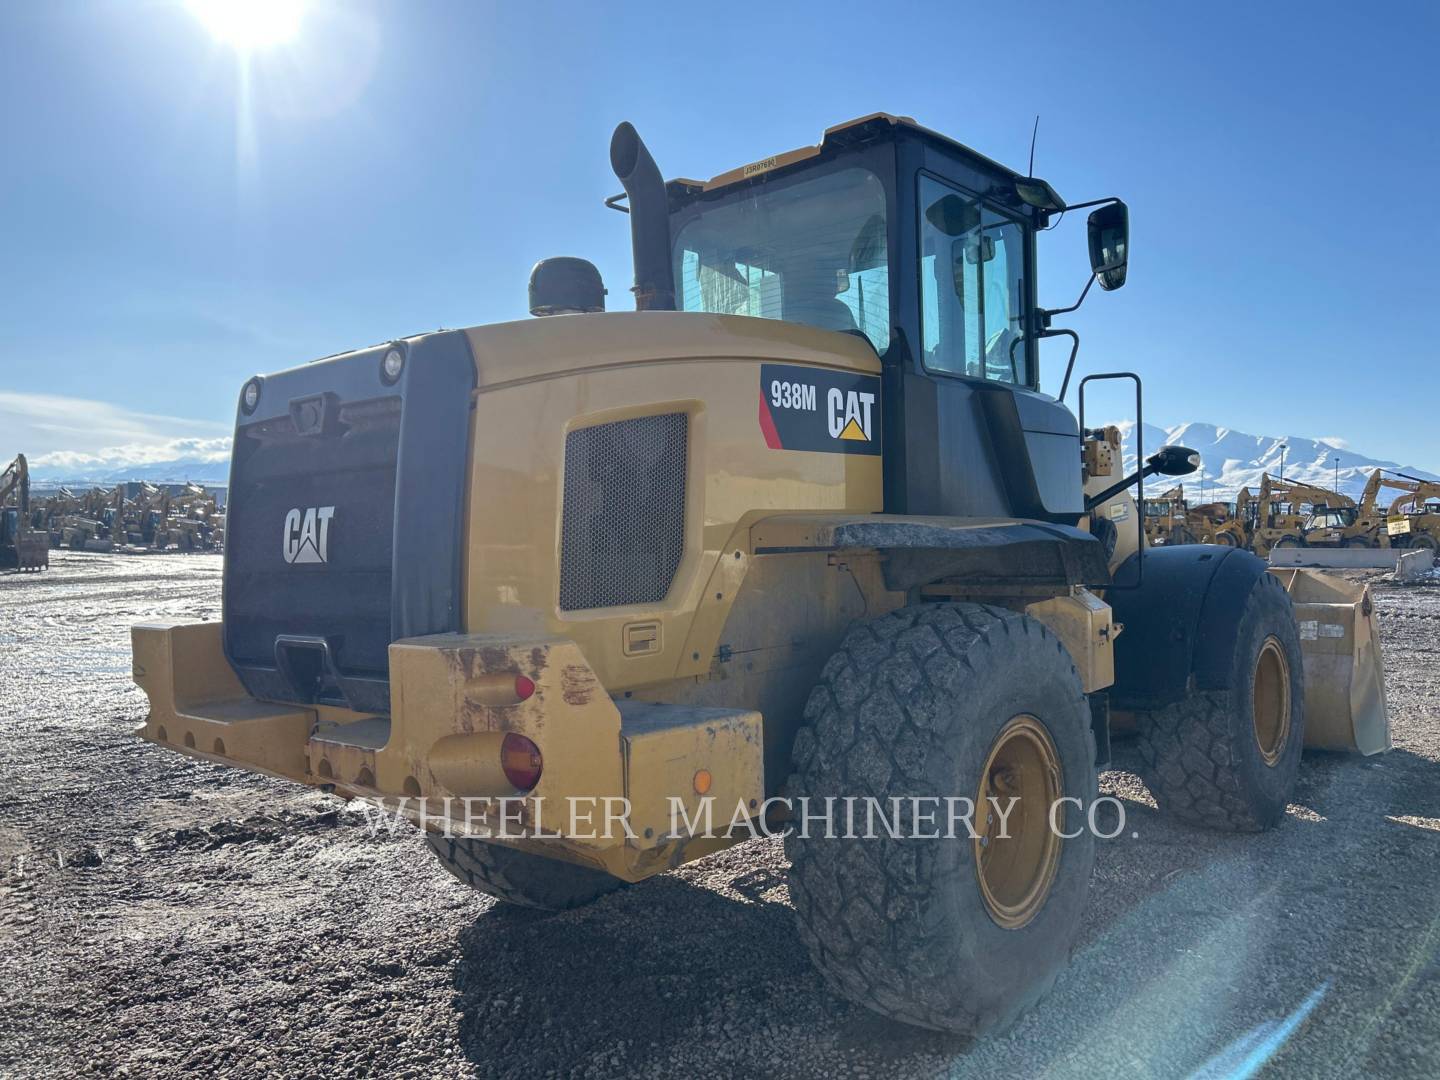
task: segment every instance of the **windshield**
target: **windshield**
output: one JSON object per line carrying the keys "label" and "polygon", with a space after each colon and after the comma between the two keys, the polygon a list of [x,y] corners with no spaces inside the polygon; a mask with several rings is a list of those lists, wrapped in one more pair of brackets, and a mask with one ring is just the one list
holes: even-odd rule
{"label": "windshield", "polygon": [[682,226],[675,240],[675,273],[682,310],[747,315],[801,323],[829,330],[861,332],[880,353],[889,346],[890,324],[885,192],[880,179],[869,171],[856,166],[782,186],[761,185],[737,200],[719,203]]}
{"label": "windshield", "polygon": [[1306,523],[1305,528],[1343,528],[1353,524],[1356,519],[1356,508],[1322,507],[1316,507]]}

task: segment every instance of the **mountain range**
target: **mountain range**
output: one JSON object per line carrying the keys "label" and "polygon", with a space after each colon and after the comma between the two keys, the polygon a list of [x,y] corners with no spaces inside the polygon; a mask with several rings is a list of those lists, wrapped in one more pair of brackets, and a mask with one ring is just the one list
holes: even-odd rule
{"label": "mountain range", "polygon": [[[1335,488],[1357,499],[1374,468],[1390,469],[1428,480],[1440,480],[1440,476],[1410,464],[1373,458],[1350,448],[1342,439],[1314,439],[1291,436],[1255,435],[1207,423],[1187,422],[1166,428],[1145,424],[1142,439],[1147,455],[1165,444],[1182,444],[1202,454],[1202,470],[1181,480],[1192,503],[1233,499],[1242,486],[1257,491],[1263,472],[1279,477],[1283,454],[1285,477],[1327,489]],[[65,486],[81,488],[144,480],[156,483],[191,482],[208,485],[227,484],[229,460],[221,448],[206,446],[204,452],[167,460],[128,463],[122,458],[57,454],[40,456],[31,466],[32,482],[44,487]],[[1123,430],[1126,470],[1135,468],[1134,422],[1116,424]],[[1151,481],[1147,488],[1153,495],[1174,486],[1175,480],[1163,478]]]}
{"label": "mountain range", "polygon": [[[1440,481],[1440,475],[1409,464],[1373,458],[1354,450],[1342,439],[1313,439],[1294,436],[1258,436],[1207,423],[1189,422],[1165,428],[1144,424],[1142,446],[1147,457],[1166,444],[1181,445],[1201,453],[1202,468],[1191,476],[1180,478],[1159,477],[1147,483],[1147,494],[1157,494],[1181,482],[1191,505],[1212,501],[1232,501],[1243,486],[1257,493],[1264,473],[1279,479],[1283,460],[1283,475],[1290,480],[1340,492],[1358,500],[1373,471],[1378,468],[1422,479]],[[1134,421],[1120,423],[1127,472],[1135,467]]]}

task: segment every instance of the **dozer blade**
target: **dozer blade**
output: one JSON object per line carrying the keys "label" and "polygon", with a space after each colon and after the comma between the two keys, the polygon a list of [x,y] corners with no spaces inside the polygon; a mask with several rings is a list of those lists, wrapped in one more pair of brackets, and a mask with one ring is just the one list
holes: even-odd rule
{"label": "dozer blade", "polygon": [[1305,747],[1353,751],[1369,756],[1391,747],[1380,644],[1374,609],[1368,586],[1352,583],[1338,577],[1304,569],[1272,568],[1291,596],[1300,633],[1305,679]]}

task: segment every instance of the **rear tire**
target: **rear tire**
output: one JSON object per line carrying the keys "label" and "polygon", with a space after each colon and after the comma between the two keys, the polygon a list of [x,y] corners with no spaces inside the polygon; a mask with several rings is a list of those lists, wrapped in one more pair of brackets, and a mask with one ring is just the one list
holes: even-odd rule
{"label": "rear tire", "polygon": [[1239,543],[1234,534],[1229,532],[1221,532],[1216,535],[1213,541],[1216,545],[1224,547],[1238,547]]}
{"label": "rear tire", "polygon": [[1412,537],[1410,544],[1411,548],[1422,549],[1426,549],[1434,551],[1440,548],[1440,544],[1434,536],[1425,533],[1421,533]]}
{"label": "rear tire", "polygon": [[1191,691],[1180,702],[1137,716],[1142,776],[1163,811],[1192,824],[1229,831],[1260,831],[1275,826],[1283,816],[1297,780],[1304,734],[1304,687],[1300,642],[1290,599],[1274,574],[1262,574],[1246,599],[1226,690]]}
{"label": "rear tire", "polygon": [[426,831],[427,842],[444,867],[462,883],[503,902],[546,910],[566,910],[582,906],[628,883],[601,871],[535,855],[498,844],[466,837],[448,838],[438,833]]}
{"label": "rear tire", "polygon": [[1271,546],[1272,550],[1278,548],[1299,548],[1305,546],[1303,539],[1296,535],[1285,535],[1280,538]]}
{"label": "rear tire", "polygon": [[[923,800],[938,799],[938,838],[893,837],[877,824],[874,838],[786,835],[790,888],[801,935],[817,968],[836,993],[885,1016],[920,1027],[969,1034],[1010,1023],[1045,994],[1068,961],[1088,895],[1096,842],[1084,819],[1097,794],[1094,740],[1078,674],[1062,642],[1034,618],[996,607],[949,603],[912,606],[851,628],[810,696],[792,754],[791,800],[806,796],[812,822],[832,797],[836,831],[866,833],[863,822],[847,831],[843,798],[854,797],[857,819],[871,797],[887,816],[896,797],[913,832],[932,833]],[[1007,823],[1010,838],[972,839],[962,821],[949,828],[946,797],[980,798],[985,791],[1019,792]],[[1081,801],[1062,805],[1060,827],[1075,838],[1058,839],[1048,826],[1049,807],[1059,795]],[[976,830],[995,827],[976,812]]]}

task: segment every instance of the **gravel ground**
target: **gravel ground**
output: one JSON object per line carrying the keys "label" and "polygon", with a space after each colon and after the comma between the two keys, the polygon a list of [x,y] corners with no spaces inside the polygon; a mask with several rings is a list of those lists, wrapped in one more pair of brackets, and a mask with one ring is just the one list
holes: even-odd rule
{"label": "gravel ground", "polygon": [[1128,828],[1102,846],[1076,961],[1045,1003],[1006,1033],[969,1043],[888,1024],[826,994],[793,935],[779,842],[752,842],[565,915],[506,910],[454,883],[410,830],[373,838],[360,811],[290,784],[186,759],[134,739],[146,702],[129,680],[128,625],[141,619],[219,617],[218,556],[122,557],[54,552],[48,574],[0,577],[0,1075],[119,1075],[434,1076],[1109,1076],[1251,1075],[1313,1077],[1440,1076],[1440,588],[1377,586],[1396,749],[1375,759],[1307,753],[1295,804],[1280,829],[1255,837],[1211,835],[1172,825],[1157,815],[1123,743],[1101,786],[1126,802]]}

